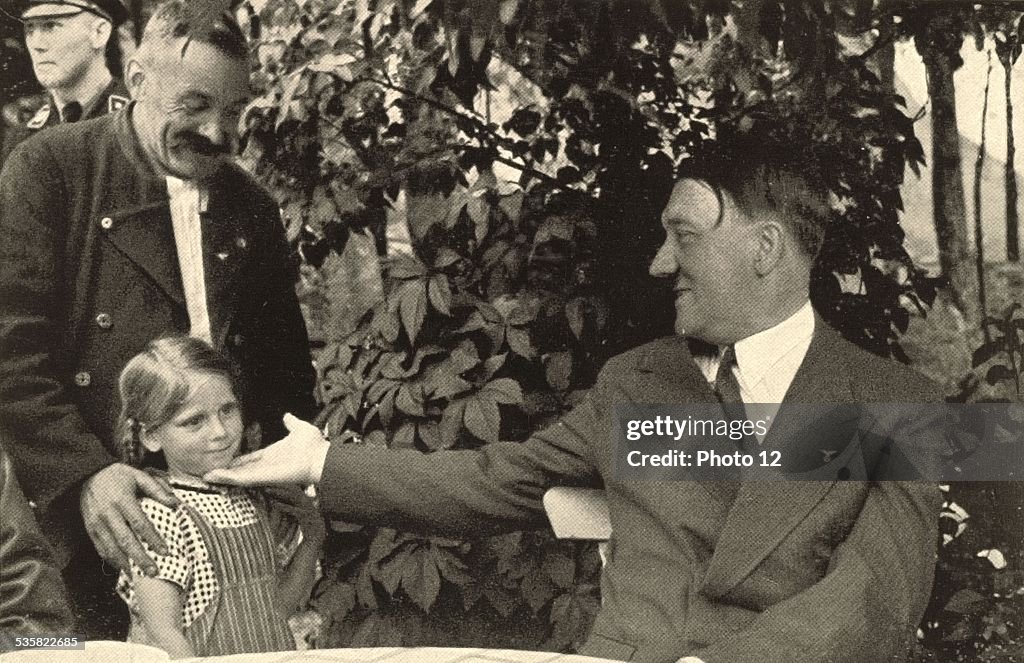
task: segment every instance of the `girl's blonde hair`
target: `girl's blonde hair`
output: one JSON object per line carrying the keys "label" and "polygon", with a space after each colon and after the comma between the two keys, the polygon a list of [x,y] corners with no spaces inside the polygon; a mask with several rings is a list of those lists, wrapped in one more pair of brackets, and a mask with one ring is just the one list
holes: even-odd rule
{"label": "girl's blonde hair", "polygon": [[203,340],[184,335],[174,335],[151,341],[145,349],[130,360],[123,369],[119,379],[120,412],[114,431],[123,449],[125,462],[135,466],[143,465],[145,451],[141,444],[142,430],[152,430],[171,420],[185,402],[191,390],[189,374],[197,372],[218,375],[227,379],[237,395],[229,361]]}

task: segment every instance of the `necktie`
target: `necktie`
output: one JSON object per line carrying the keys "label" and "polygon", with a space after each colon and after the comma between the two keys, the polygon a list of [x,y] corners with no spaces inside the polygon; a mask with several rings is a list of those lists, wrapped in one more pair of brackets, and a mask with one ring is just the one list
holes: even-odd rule
{"label": "necktie", "polygon": [[743,403],[740,388],[732,369],[738,366],[735,354],[734,346],[730,345],[725,347],[722,351],[714,383],[715,395],[722,404],[738,404],[741,417],[746,414],[742,407]]}
{"label": "necktie", "polygon": [[[714,384],[714,392],[716,397],[722,405],[728,419],[732,422],[736,421],[745,422],[747,418],[745,407],[741,395],[740,386],[735,376],[733,368],[738,368],[734,347],[730,345],[723,348]],[[739,442],[742,449],[748,452],[756,448],[756,441],[750,436],[744,436]]]}
{"label": "necktie", "polygon": [[81,104],[73,101],[65,105],[62,112],[63,121],[66,123],[71,123],[79,121],[81,119],[83,110]]}

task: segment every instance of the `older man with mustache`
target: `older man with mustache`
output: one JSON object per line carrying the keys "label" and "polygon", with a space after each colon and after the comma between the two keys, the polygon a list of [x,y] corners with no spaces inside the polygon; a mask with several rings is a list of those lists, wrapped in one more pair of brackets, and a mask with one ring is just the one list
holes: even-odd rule
{"label": "older man with mustache", "polygon": [[175,500],[167,486],[121,462],[121,441],[114,438],[117,376],[123,364],[154,338],[172,332],[187,332],[210,342],[233,359],[243,401],[251,407],[250,416],[272,438],[281,434],[280,417],[286,410],[313,414],[313,370],[276,203],[226,157],[235,151],[239,114],[249,98],[248,46],[237,24],[226,14],[205,25],[192,25],[186,1],[172,0],[158,7],[125,73],[134,101],[122,111],[95,120],[55,128],[29,139],[13,152],[0,175],[0,377],[0,426],[20,479],[58,553],[83,634],[96,637],[122,637],[128,620],[113,591],[114,571],[101,565],[101,557],[124,568],[130,556],[142,567],[155,570],[140,541],[160,552],[165,546],[138,506],[139,494],[170,504]]}

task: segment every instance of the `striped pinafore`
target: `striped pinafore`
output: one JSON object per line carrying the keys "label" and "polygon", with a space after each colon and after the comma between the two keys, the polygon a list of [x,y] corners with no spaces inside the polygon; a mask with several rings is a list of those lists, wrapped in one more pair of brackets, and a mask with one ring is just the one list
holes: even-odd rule
{"label": "striped pinafore", "polygon": [[199,657],[243,653],[294,650],[295,643],[285,620],[279,616],[275,608],[277,603],[278,571],[275,559],[275,546],[265,511],[257,505],[258,522],[243,527],[225,528],[214,527],[191,505],[186,506],[204,541],[219,584],[219,591],[209,606],[183,632]]}

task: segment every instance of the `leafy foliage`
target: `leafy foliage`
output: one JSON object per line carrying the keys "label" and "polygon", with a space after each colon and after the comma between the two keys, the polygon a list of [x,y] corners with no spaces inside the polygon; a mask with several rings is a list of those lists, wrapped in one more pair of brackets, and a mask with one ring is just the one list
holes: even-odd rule
{"label": "leafy foliage", "polygon": [[[880,81],[865,55],[846,53],[837,38],[838,3],[816,1],[674,2],[431,0],[249,0],[242,9],[260,67],[253,81],[261,92],[246,112],[244,163],[277,194],[306,276],[306,284],[331,283],[328,300],[345,284],[325,276],[357,235],[370,231],[384,259],[385,291],[355,326],[332,322],[318,329],[321,418],[337,442],[431,451],[522,440],[576,403],[609,355],[671,330],[671,295],[646,276],[647,265],[662,235],[658,218],[678,168],[689,160],[712,158],[727,145],[745,144],[799,154],[811,176],[823,177],[835,195],[835,213],[811,285],[816,307],[848,337],[877,353],[903,358],[897,339],[910,322],[907,307],[928,308],[936,285],[918,272],[902,247],[899,188],[905,167],[917,168],[924,156],[900,99]],[[597,560],[591,548],[553,541],[548,533],[519,533],[467,542],[336,523],[315,605],[326,621],[319,645],[377,645],[437,642],[571,649],[580,642],[597,607]],[[491,626],[474,641],[459,621]]]}

